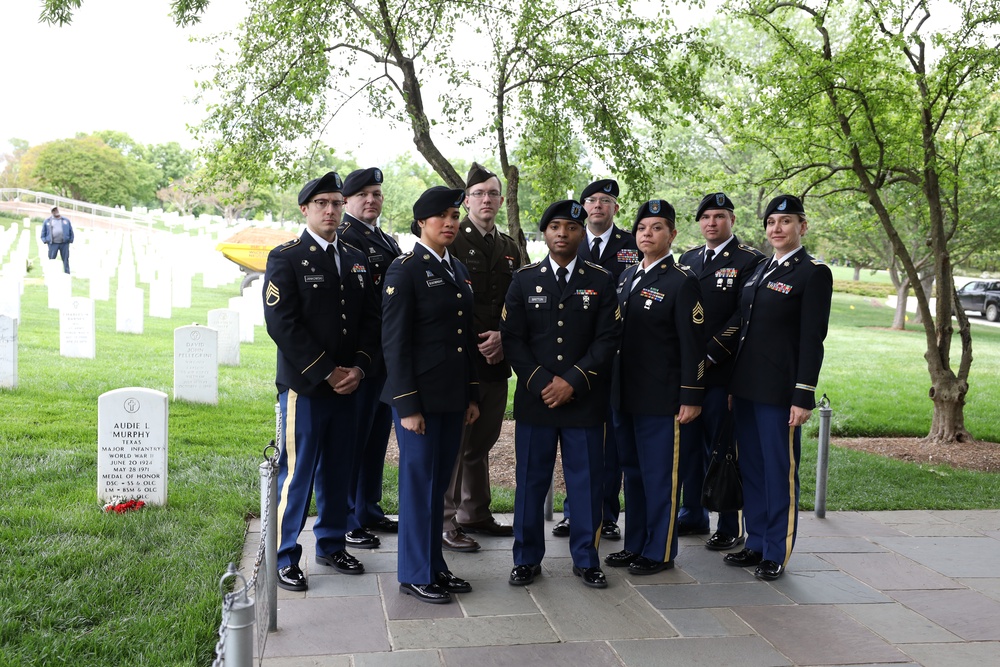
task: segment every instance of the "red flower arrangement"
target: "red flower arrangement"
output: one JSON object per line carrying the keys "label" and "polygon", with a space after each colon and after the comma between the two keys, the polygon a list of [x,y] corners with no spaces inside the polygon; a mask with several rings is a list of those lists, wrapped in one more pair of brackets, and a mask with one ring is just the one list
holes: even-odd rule
{"label": "red flower arrangement", "polygon": [[127,512],[141,509],[146,503],[142,500],[134,498],[113,497],[111,501],[103,506],[103,511],[107,513],[112,512],[122,514]]}

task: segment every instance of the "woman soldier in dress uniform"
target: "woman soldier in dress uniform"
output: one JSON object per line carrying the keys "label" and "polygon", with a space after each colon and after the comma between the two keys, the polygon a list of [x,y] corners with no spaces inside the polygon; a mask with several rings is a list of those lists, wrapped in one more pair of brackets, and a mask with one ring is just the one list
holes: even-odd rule
{"label": "woman soldier in dress uniform", "polygon": [[673,568],[678,546],[675,519],[677,512],[680,440],[686,433],[680,426],[694,421],[701,412],[705,353],[704,318],[699,281],[692,271],[675,263],[669,251],[676,234],[674,208],[664,200],[650,200],[640,207],[632,230],[644,260],[623,272],[617,290],[623,321],[623,334],[612,377],[613,419],[623,472],[626,504],[624,550],[607,555],[604,562],[611,567],[627,567],[630,574],[647,575]]}
{"label": "woman soldier in dress uniform", "polygon": [[770,261],[759,265],[743,289],[741,301],[741,337],[730,386],[744,492],[744,512],[747,536],[744,550],[724,556],[725,563],[736,566],[756,566],[755,577],[774,581],[783,574],[796,540],[801,427],[808,420],[815,405],[815,389],[821,368],[832,297],[832,273],[828,267],[808,254],[800,242],[808,226],[802,202],[795,196],[781,195],[769,202],[764,214],[765,233],[775,253]]}
{"label": "woman soldier in dress uniform", "polygon": [[401,592],[428,603],[448,603],[452,594],[472,591],[469,583],[451,574],[442,555],[443,503],[462,438],[463,424],[472,424],[478,417],[478,394],[473,355],[476,343],[473,316],[473,294],[467,269],[447,251],[458,232],[464,190],[435,186],[424,192],[413,206],[414,221],[410,230],[420,237],[412,252],[395,259],[386,272],[382,309],[382,339],[388,378],[381,399],[391,404],[399,448],[399,525],[398,576]]}

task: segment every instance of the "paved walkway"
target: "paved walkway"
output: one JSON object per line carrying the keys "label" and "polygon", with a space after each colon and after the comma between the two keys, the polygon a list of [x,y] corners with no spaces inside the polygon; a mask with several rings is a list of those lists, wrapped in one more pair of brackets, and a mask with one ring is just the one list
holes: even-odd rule
{"label": "paved walkway", "polygon": [[[605,590],[587,589],[571,572],[567,541],[549,536],[542,576],[530,587],[508,586],[512,538],[482,537],[483,550],[470,554],[445,552],[452,571],[471,582],[474,590],[448,605],[429,605],[399,594],[396,578],[396,538],[383,535],[381,549],[352,551],[367,567],[364,576],[346,576],[314,563],[311,532],[303,533],[304,565],[311,589],[303,594],[279,590],[279,630],[268,637],[262,667],[408,667],[497,666],[638,667],[668,665],[924,665],[928,667],[995,664],[1000,653],[1000,511],[832,512],[823,520],[803,511],[795,551],[784,578],[768,583],[756,580],[750,570],[723,565],[721,555],[702,548],[700,538],[682,537],[676,569],[646,577],[630,576],[615,568],[605,568],[610,584]],[[620,549],[621,542],[603,542],[601,555]],[[253,552],[260,535],[250,532],[246,548]]]}

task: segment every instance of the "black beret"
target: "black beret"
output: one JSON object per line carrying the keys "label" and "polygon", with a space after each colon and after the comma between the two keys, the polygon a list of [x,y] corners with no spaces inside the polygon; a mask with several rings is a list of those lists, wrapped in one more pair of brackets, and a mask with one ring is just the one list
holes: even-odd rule
{"label": "black beret", "polygon": [[715,209],[727,210],[733,212],[735,208],[734,204],[725,193],[719,192],[705,195],[698,207],[695,218],[696,221],[700,219],[702,215],[706,210]]}
{"label": "black beret", "polygon": [[298,203],[300,206],[306,204],[314,195],[318,194],[336,192],[341,192],[343,188],[343,182],[340,175],[332,171],[319,178],[311,180],[300,190],[298,197]]}
{"label": "black beret", "polygon": [[632,231],[635,236],[637,227],[640,221],[647,218],[655,217],[667,219],[670,223],[671,228],[675,228],[675,210],[673,206],[665,200],[654,199],[646,202],[639,208],[634,221]]}
{"label": "black beret", "polygon": [[612,179],[603,179],[594,182],[587,186],[583,191],[580,198],[581,203],[586,198],[596,193],[601,192],[608,194],[617,199],[620,193],[619,186],[616,180]]}
{"label": "black beret", "polygon": [[348,175],[344,181],[342,194],[346,197],[352,196],[367,186],[376,185],[381,185],[383,181],[383,174],[379,168],[372,168],[355,170]]}
{"label": "black beret", "polygon": [[482,183],[492,178],[497,178],[499,182],[499,177],[495,174],[476,162],[473,162],[468,174],[466,182],[466,190],[470,189],[475,185]]}
{"label": "black beret", "polygon": [[806,214],[803,205],[799,198],[791,195],[779,195],[770,201],[765,209],[763,217],[765,227],[767,218],[774,213],[801,214]]}
{"label": "black beret", "polygon": [[539,230],[544,231],[548,224],[553,220],[562,219],[578,222],[582,225],[587,217],[587,212],[579,202],[572,200],[563,200],[551,204],[542,215],[539,225]]}
{"label": "black beret", "polygon": [[441,214],[451,207],[456,208],[460,207],[465,197],[465,191],[461,189],[451,189],[444,186],[434,186],[423,192],[412,207],[414,219],[411,225],[411,231],[415,236],[420,236],[420,229],[416,222]]}

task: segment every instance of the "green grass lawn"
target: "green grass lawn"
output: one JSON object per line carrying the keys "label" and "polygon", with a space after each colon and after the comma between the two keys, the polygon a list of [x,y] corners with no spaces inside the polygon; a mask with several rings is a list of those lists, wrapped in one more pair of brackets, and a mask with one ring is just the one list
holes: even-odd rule
{"label": "green grass lawn", "polygon": [[[220,609],[218,582],[229,561],[239,561],[247,516],[258,512],[258,463],[274,429],[274,348],[263,329],[257,327],[255,344],[242,346],[240,368],[220,367],[218,407],[171,402],[169,418],[169,504],[124,515],[103,515],[97,499],[97,397],[105,391],[139,385],[172,394],[172,332],[177,326],[206,321],[208,310],[225,306],[239,284],[208,290],[195,278],[191,309],[175,309],[172,320],[146,319],[144,335],[116,334],[113,302],[96,302],[97,357],[94,361],[59,357],[58,312],[47,308],[46,290],[38,284],[28,284],[22,301],[18,389],[0,391],[0,453],[5,463],[0,490],[0,553],[6,571],[0,581],[0,665],[205,665],[211,661]],[[835,435],[925,435],[931,421],[921,331],[888,332],[892,312],[865,298],[837,294],[820,389],[833,400]],[[830,461],[828,509],[1000,508],[1000,475],[905,463],[835,448]],[[975,364],[966,416],[967,426],[979,439],[1000,441],[1000,372],[1000,331],[974,325]],[[816,418],[806,431],[803,459],[803,508],[812,507]],[[395,470],[387,470],[386,510],[396,512]],[[495,490],[496,509],[510,512],[514,496],[510,489]],[[74,279],[74,295],[87,295],[88,282]]]}

